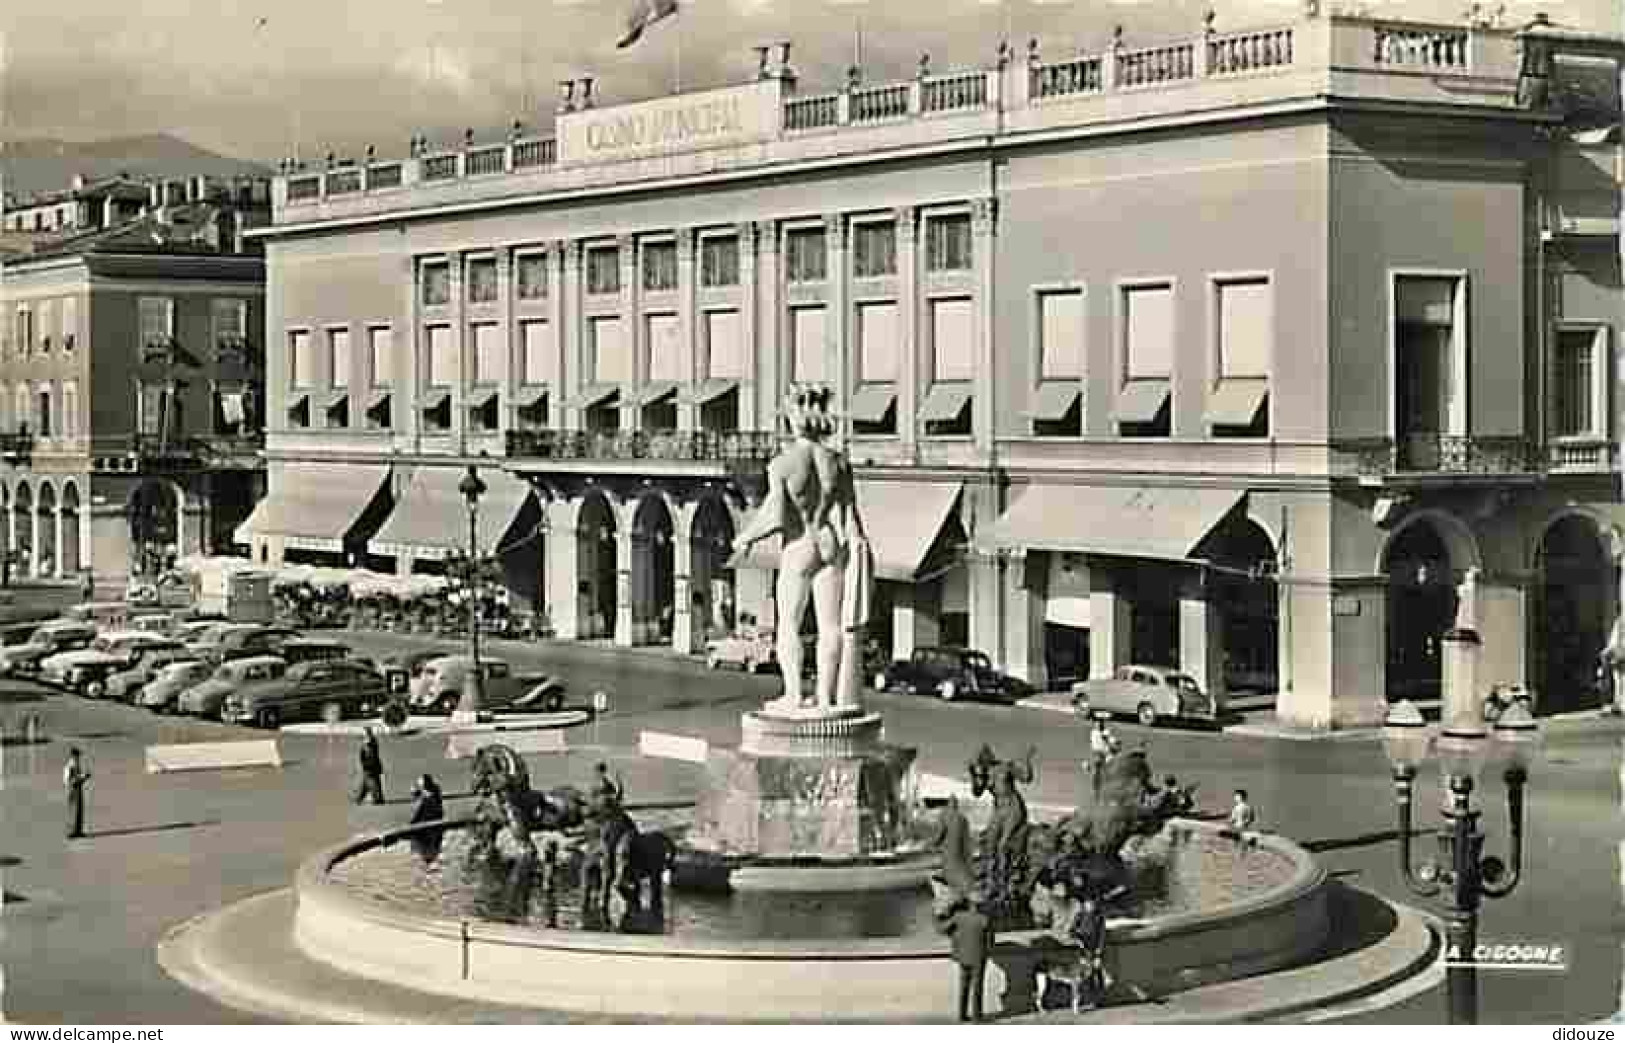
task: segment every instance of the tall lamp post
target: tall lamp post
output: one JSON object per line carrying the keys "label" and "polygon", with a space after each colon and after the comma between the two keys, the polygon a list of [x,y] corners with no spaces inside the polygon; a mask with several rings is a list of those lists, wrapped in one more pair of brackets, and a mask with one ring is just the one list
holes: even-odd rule
{"label": "tall lamp post", "polygon": [[[1484,898],[1506,898],[1522,878],[1524,799],[1529,767],[1540,741],[1539,728],[1526,707],[1516,703],[1501,714],[1490,733],[1484,729],[1481,708],[1475,717],[1457,718],[1446,725],[1436,740],[1418,708],[1408,700],[1395,704],[1385,721],[1383,747],[1392,767],[1397,800],[1400,862],[1406,884],[1421,898],[1446,894],[1447,987],[1450,1024],[1476,1024],[1478,1019],[1477,973],[1474,965],[1479,909]],[[1437,856],[1414,867],[1411,850],[1413,784],[1419,767],[1431,750],[1438,753],[1443,783],[1447,791]],[[1478,827],[1480,812],[1473,808],[1471,799],[1477,778],[1492,759],[1502,770],[1509,820],[1508,865],[1499,858],[1482,856],[1485,837]]]}
{"label": "tall lamp post", "polygon": [[482,673],[480,657],[479,618],[482,568],[478,557],[477,533],[478,501],[488,489],[474,466],[470,464],[458,486],[467,506],[469,546],[467,564],[467,579],[470,602],[469,623],[469,645],[470,667],[465,676],[458,706],[452,717],[453,723],[464,724],[476,722],[482,703],[481,697]]}

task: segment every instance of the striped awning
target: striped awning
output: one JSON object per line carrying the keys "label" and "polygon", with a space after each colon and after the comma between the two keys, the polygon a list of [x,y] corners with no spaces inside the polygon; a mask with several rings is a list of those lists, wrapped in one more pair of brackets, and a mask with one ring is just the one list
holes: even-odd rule
{"label": "striped awning", "polygon": [[[467,504],[458,486],[467,470],[461,467],[424,465],[418,469],[387,520],[367,545],[371,553],[384,556],[408,555],[433,560],[469,551],[469,525]],[[509,533],[534,494],[531,485],[507,472],[494,467],[480,469],[480,477],[487,489],[478,502],[476,537],[480,555],[501,550],[510,539]]]}
{"label": "striped awning", "polygon": [[237,543],[250,544],[253,537],[280,537],[288,548],[343,553],[346,543],[357,536],[355,528],[376,498],[384,493],[389,474],[389,466],[350,464],[301,463],[284,467],[272,483],[268,495],[257,504],[252,514],[235,531],[234,538]]}

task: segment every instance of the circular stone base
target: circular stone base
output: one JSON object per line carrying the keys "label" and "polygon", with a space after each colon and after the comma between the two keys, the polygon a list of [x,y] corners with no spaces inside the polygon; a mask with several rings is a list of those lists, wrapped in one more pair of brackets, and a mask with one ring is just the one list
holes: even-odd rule
{"label": "circular stone base", "polygon": [[882,737],[882,720],[880,714],[861,710],[785,711],[769,709],[743,714],[741,720],[741,752],[749,755],[772,757],[848,757],[859,756],[877,749]]}

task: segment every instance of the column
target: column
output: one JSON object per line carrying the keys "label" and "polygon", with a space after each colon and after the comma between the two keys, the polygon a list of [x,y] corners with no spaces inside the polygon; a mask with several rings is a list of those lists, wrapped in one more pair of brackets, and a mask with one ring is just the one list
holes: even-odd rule
{"label": "column", "polygon": [[1005,669],[1041,689],[1047,683],[1047,665],[1045,655],[1045,616],[1047,605],[1050,556],[1046,551],[1026,550],[1019,569],[1011,567],[1006,595],[1009,607],[1007,657]]}
{"label": "column", "polygon": [[898,348],[899,372],[897,410],[898,432],[905,452],[910,451],[919,434],[918,403],[921,385],[931,376],[928,364],[921,358],[923,337],[917,333],[920,319],[919,266],[917,258],[916,207],[902,207],[893,211],[898,245],[898,287],[899,343]]}
{"label": "column", "polygon": [[746,390],[756,386],[757,380],[756,344],[758,324],[756,285],[757,257],[756,224],[747,222],[737,225],[738,246],[740,257],[740,335],[744,345],[750,346],[744,353],[739,402],[738,428],[742,430],[754,430],[759,426],[757,397]]}
{"label": "column", "polygon": [[[995,554],[977,553],[967,557],[965,564],[967,575],[968,626],[970,647],[985,652],[994,663],[1005,661],[1003,579],[1006,562]],[[959,508],[963,532],[986,532],[996,521],[999,513],[997,492],[991,484],[965,488]]]}
{"label": "column", "polygon": [[458,361],[457,378],[451,392],[451,430],[458,452],[467,453],[469,385],[473,368],[472,353],[468,335],[465,283],[465,255],[458,250],[448,254],[451,330],[454,355]]}
{"label": "column", "polygon": [[917,648],[937,645],[940,641],[939,605],[927,597],[923,584],[911,582],[892,582],[893,644],[892,658],[897,659],[909,659]]}
{"label": "column", "polygon": [[544,547],[548,560],[545,570],[545,609],[555,637],[565,640],[577,640],[580,636],[580,535],[577,527],[581,501],[577,498],[569,501],[551,501],[544,505],[550,528]]}
{"label": "column", "polygon": [[989,455],[993,449],[994,355],[995,306],[994,293],[994,249],[996,241],[996,198],[974,200],[972,210],[973,244],[973,261],[976,291],[976,365],[973,392],[973,443],[978,455]]}
{"label": "column", "polygon": [[1208,693],[1217,707],[1222,708],[1225,700],[1224,685],[1224,657],[1222,620],[1217,604],[1209,596],[1209,588],[1203,578],[1199,577],[1189,582],[1181,592],[1179,607],[1179,641],[1181,669],[1192,677],[1203,691]]}
{"label": "column", "polygon": [[515,426],[512,411],[519,367],[515,363],[516,352],[515,327],[513,320],[513,249],[501,247],[496,254],[497,315],[502,345],[502,374],[498,384],[498,416],[497,424],[502,441],[501,455],[506,455],[506,431]]}
{"label": "column", "polygon": [[1092,679],[1110,678],[1117,668],[1130,662],[1132,646],[1132,603],[1119,586],[1113,572],[1097,558],[1089,561],[1090,575],[1090,673]]}
{"label": "column", "polygon": [[[397,332],[391,339],[392,361],[390,415],[391,427],[409,440],[408,445],[417,446],[422,424],[419,404],[425,382],[422,372],[423,333],[419,310],[420,295],[417,283],[417,265],[414,258],[408,256],[402,259],[406,299],[403,315],[407,316],[407,327]],[[283,387],[286,375],[267,382],[275,387]],[[280,396],[274,408],[285,409],[286,401]],[[283,413],[271,413],[267,417],[284,417]],[[278,427],[286,420],[277,420]]]}
{"label": "column", "polygon": [[787,382],[781,346],[783,339],[779,333],[783,317],[779,238],[776,221],[764,221],[757,224],[757,239],[761,252],[757,284],[747,286],[747,292],[760,301],[759,318],[756,325],[757,338],[754,343],[748,341],[756,380],[741,387],[741,400],[753,399],[758,430],[775,429],[784,386]]}
{"label": "column", "polygon": [[[647,378],[648,364],[646,339],[639,307],[639,285],[638,243],[634,236],[622,236],[617,239],[617,255],[620,271],[619,304],[623,341],[632,354],[632,388],[623,392],[621,400],[620,425],[621,430],[638,430],[641,426],[641,394]],[[618,615],[623,611],[618,604]],[[617,563],[624,567],[624,560]]]}
{"label": "column", "polygon": [[677,426],[679,431],[696,431],[699,427],[699,408],[694,397],[705,374],[697,333],[698,312],[696,304],[697,288],[695,253],[697,238],[692,229],[682,228],[675,233],[678,264],[678,322],[680,346],[688,386],[679,390],[677,401]]}
{"label": "column", "polygon": [[[59,577],[64,576],[64,518],[62,506],[59,500],[53,515],[53,564],[52,575]],[[177,545],[178,555],[184,556],[187,552],[187,548],[183,545]]]}
{"label": "column", "polygon": [[[583,426],[582,412],[578,405],[582,389],[590,380],[584,372],[583,327],[582,246],[580,242],[559,240],[555,245],[561,260],[561,282],[555,307],[556,329],[562,353],[562,363],[559,396],[564,412],[555,414],[561,418],[566,429],[579,431]],[[573,520],[569,531],[574,532]]]}
{"label": "column", "polygon": [[827,294],[826,337],[834,337],[832,346],[835,408],[839,411],[841,444],[849,443],[852,432],[850,413],[854,365],[850,343],[850,322],[847,287],[848,272],[846,240],[847,230],[843,214],[832,214],[825,216],[827,260],[826,266]]}
{"label": "column", "polygon": [[692,536],[692,526],[695,513],[691,506],[685,506],[673,520],[673,623],[671,643],[674,650],[684,655],[696,652],[696,621],[694,617],[694,550]]}
{"label": "column", "polygon": [[616,565],[616,612],[613,624],[613,642],[620,647],[631,647],[635,644],[633,622],[633,600],[634,594],[633,569],[650,567],[646,555],[641,562],[636,558],[636,543],[629,525],[624,524],[618,527],[615,538],[617,546]]}

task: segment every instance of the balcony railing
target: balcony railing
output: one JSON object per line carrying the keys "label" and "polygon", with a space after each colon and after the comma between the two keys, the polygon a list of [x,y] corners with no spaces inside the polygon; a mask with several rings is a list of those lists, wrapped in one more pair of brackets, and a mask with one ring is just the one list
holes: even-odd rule
{"label": "balcony railing", "polygon": [[242,434],[181,435],[165,439],[155,435],[139,434],[130,436],[127,452],[134,454],[144,468],[175,469],[205,469],[251,458],[257,462],[259,452],[264,446],[263,434],[258,433]]}
{"label": "balcony railing", "polygon": [[1334,443],[1332,448],[1350,464],[1356,474],[1363,476],[1383,476],[1413,474],[1498,475],[1537,473],[1543,469],[1545,458],[1535,441],[1519,436],[1466,436],[1424,434],[1403,436],[1397,441],[1386,439],[1360,439]]}
{"label": "balcony railing", "polygon": [[25,462],[31,459],[35,443],[35,436],[27,430],[0,432],[0,458],[12,463]]}
{"label": "balcony railing", "polygon": [[1547,447],[1547,466],[1554,471],[1610,471],[1618,466],[1616,447],[1613,443],[1601,440],[1551,442]]}
{"label": "balcony railing", "polygon": [[627,431],[602,432],[546,429],[538,430],[519,429],[507,431],[507,452],[509,457],[560,460],[603,461],[639,461],[710,462],[736,465],[766,462],[778,450],[780,442],[776,433],[769,431],[735,431],[731,432]]}

